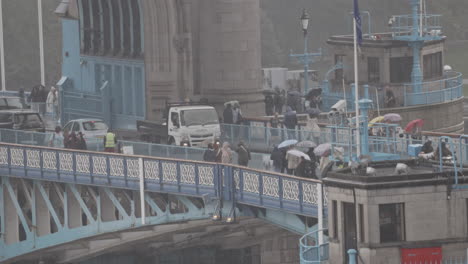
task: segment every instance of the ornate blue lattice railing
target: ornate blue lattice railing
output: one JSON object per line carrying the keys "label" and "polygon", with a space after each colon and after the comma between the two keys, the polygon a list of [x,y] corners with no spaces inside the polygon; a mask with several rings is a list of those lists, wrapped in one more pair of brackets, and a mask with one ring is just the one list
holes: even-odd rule
{"label": "ornate blue lattice railing", "polygon": [[[5,175],[24,178],[89,185],[104,186],[134,190],[139,190],[139,183],[140,169],[143,174],[146,191],[189,195],[202,197],[211,196],[221,196],[227,199],[235,199],[236,202],[260,207],[280,210],[312,217],[317,217],[318,198],[318,190],[321,186],[321,181],[264,171],[256,170],[238,166],[221,164],[128,155],[101,153],[59,149],[0,143],[0,174]],[[325,206],[327,200],[324,194]],[[141,158],[142,169],[139,164]]]}

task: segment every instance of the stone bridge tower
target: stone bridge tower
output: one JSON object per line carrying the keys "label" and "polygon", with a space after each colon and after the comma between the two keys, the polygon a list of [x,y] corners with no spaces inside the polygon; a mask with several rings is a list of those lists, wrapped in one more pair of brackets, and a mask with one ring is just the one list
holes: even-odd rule
{"label": "stone bridge tower", "polygon": [[[64,27],[63,75],[73,80],[74,90],[99,91],[99,70],[87,70],[93,74],[83,73],[83,67],[91,67],[90,63],[83,64],[83,60],[91,61],[105,70],[107,66],[122,69],[122,74],[107,74],[110,79],[110,93],[113,99],[124,105],[123,109],[118,115],[127,114],[130,121],[134,117],[155,120],[161,118],[161,111],[167,101],[180,101],[190,97],[194,102],[206,97],[209,103],[217,106],[221,115],[223,102],[237,99],[241,104],[244,115],[256,112],[263,108],[261,87],[260,0],[63,0],[55,12],[64,19],[62,25],[71,24],[65,21],[75,20],[74,29],[79,23],[81,38],[71,41],[70,38],[77,38],[75,33],[67,33]],[[141,112],[145,109],[145,115],[133,115],[132,109],[128,110],[125,101],[132,95],[130,105]],[[108,52],[105,47],[120,48],[121,52]],[[136,68],[125,75],[125,69]],[[126,91],[135,87],[136,91]],[[113,103],[112,112],[117,104]],[[79,44],[81,51],[76,51]],[[117,96],[112,93],[116,89]]]}

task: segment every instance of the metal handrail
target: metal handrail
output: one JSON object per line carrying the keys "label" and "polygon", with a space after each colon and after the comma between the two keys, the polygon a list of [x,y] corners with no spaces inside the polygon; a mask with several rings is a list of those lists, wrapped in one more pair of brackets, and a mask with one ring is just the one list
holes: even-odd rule
{"label": "metal handrail", "polygon": [[[139,160],[141,160],[144,181],[148,191],[170,193],[178,193],[191,196],[216,195],[221,195],[218,190],[223,189],[225,193],[234,191],[236,202],[267,208],[286,211],[301,215],[317,217],[319,180],[298,177],[277,173],[252,169],[235,165],[176,159],[151,157],[139,155],[130,155],[42,147],[0,143],[0,171],[6,175],[36,179],[40,179],[78,184],[88,184],[100,186],[109,186],[139,190]],[[230,183],[232,189],[222,183]]]}
{"label": "metal handrail", "polygon": [[[301,237],[299,241],[300,247],[300,264],[319,264],[323,261],[328,259],[328,247],[329,245],[327,237],[322,234],[329,229],[319,229],[306,234]],[[321,234],[326,242],[320,240]],[[308,245],[312,243],[314,245]]]}

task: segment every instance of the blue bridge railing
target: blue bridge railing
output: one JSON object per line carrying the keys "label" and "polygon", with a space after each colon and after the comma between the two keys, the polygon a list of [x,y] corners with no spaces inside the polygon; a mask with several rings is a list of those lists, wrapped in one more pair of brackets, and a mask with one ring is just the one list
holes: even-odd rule
{"label": "blue bridge railing", "polygon": [[[313,217],[317,217],[318,197],[321,182],[316,180],[263,171],[232,165],[183,160],[158,158],[142,156],[102,153],[0,143],[0,172],[4,175],[32,179],[38,179],[51,181],[112,187],[139,190],[139,184],[140,170],[143,174],[146,191],[180,194],[198,196],[216,196],[235,197],[236,202],[251,205],[285,211],[296,214]],[[324,203],[326,206],[326,195],[324,195]]]}

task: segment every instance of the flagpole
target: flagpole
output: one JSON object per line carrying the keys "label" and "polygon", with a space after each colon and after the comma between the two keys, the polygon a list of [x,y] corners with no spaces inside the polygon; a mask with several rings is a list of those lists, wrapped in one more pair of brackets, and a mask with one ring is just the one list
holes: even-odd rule
{"label": "flagpole", "polygon": [[6,91],[6,84],[5,63],[4,44],[4,39],[3,20],[3,13],[2,0],[0,0],[0,54],[1,52],[0,57],[1,77],[1,91]]}
{"label": "flagpole", "polygon": [[44,47],[43,28],[43,19],[42,4],[42,0],[38,0],[38,21],[39,41],[40,69],[41,81],[41,85],[45,86],[45,71],[44,52]]}
{"label": "flagpole", "polygon": [[360,132],[359,111],[359,99],[358,78],[358,65],[357,44],[357,37],[356,22],[356,18],[354,15],[353,21],[354,43],[354,68],[355,90],[355,100],[356,122],[356,151],[358,159],[361,153],[360,146]]}

